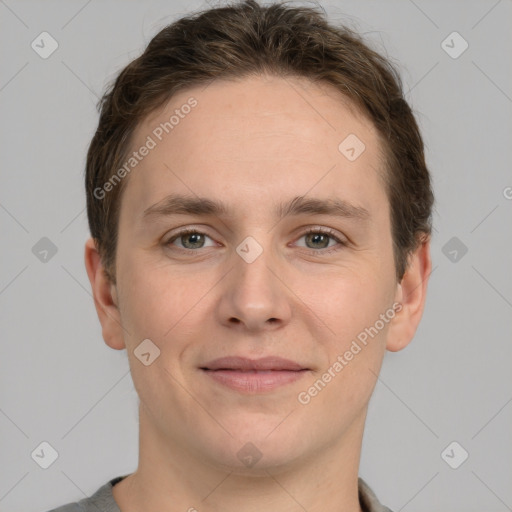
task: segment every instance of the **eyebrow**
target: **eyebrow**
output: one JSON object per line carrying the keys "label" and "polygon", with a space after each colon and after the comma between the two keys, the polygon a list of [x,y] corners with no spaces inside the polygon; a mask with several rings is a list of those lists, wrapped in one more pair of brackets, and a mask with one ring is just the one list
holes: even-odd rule
{"label": "eyebrow", "polygon": [[[337,198],[307,198],[303,196],[298,196],[287,202],[278,204],[274,211],[274,215],[280,219],[289,216],[304,214],[317,215],[326,215],[361,221],[369,220],[370,216],[369,211],[361,206],[354,205],[344,200]],[[215,216],[232,215],[230,207],[221,201],[194,196],[172,194],[167,196],[162,200],[144,210],[142,220],[144,221],[150,218],[178,215]]]}

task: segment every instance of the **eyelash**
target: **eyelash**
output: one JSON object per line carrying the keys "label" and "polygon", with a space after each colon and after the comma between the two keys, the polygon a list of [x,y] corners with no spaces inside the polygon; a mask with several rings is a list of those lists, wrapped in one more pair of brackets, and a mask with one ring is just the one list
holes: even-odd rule
{"label": "eyelash", "polygon": [[[342,247],[346,247],[348,243],[338,237],[334,231],[328,228],[314,228],[309,228],[302,233],[299,239],[310,234],[321,234],[330,236],[333,239]],[[192,228],[187,228],[175,234],[164,243],[164,246],[168,246],[177,239],[182,236],[189,234],[197,234],[204,235],[210,238],[208,234]],[[340,247],[334,246],[333,247],[320,249],[302,248],[314,255],[323,255],[332,253],[341,249]],[[197,250],[178,247],[173,248],[189,253],[197,251]]]}
{"label": "eyelash", "polygon": [[[342,247],[347,246],[347,243],[339,238],[334,231],[328,228],[316,228],[312,227],[303,232],[299,238],[301,238],[310,234],[318,234],[327,235],[338,243]],[[337,246],[333,246],[333,247],[321,249],[313,249],[305,247],[304,249],[316,255],[321,255],[330,254],[341,249]]]}

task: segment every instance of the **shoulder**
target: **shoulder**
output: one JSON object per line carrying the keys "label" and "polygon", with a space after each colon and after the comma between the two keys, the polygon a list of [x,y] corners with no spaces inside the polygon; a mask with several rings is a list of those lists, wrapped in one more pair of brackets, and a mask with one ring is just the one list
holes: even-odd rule
{"label": "shoulder", "polygon": [[363,512],[392,512],[389,508],[381,504],[377,497],[373,491],[369,486],[363,479],[359,477],[358,481],[359,499]]}
{"label": "shoulder", "polygon": [[112,487],[124,477],[116,477],[103,485],[91,496],[76,502],[72,502],[46,512],[121,512],[115,501],[112,492]]}
{"label": "shoulder", "polygon": [[76,502],[72,502],[74,503],[69,503],[53,509],[47,512],[84,512],[84,510],[80,504]]}

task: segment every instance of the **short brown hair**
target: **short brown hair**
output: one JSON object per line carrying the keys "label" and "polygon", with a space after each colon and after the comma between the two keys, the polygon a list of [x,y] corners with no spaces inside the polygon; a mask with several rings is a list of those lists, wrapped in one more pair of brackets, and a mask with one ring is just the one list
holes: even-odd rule
{"label": "short brown hair", "polygon": [[247,76],[268,74],[280,77],[295,76],[333,85],[373,122],[383,143],[385,188],[390,205],[394,258],[397,280],[401,280],[406,269],[409,255],[431,235],[433,195],[429,173],[425,162],[423,143],[414,115],[404,97],[399,73],[388,60],[365,44],[357,33],[346,27],[329,25],[322,11],[307,7],[289,6],[287,2],[263,7],[253,0],[201,11],[182,18],[164,28],[151,40],[143,54],[128,64],[120,73],[99,102],[100,117],[98,127],[88,150],[85,178],[89,227],[101,257],[105,272],[112,283],[116,282],[115,268],[120,202],[127,178],[99,199],[96,191],[104,185],[125,160],[135,128],[146,116],[163,105],[178,91],[216,79],[239,79]]}

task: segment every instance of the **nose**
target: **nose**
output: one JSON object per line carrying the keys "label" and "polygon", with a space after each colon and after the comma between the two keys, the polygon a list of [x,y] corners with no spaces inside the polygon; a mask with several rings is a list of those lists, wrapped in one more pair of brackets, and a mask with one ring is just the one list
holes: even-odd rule
{"label": "nose", "polygon": [[233,250],[233,266],[221,283],[221,297],[218,304],[217,313],[220,321],[223,325],[248,331],[255,331],[274,330],[280,328],[289,322],[292,310],[290,302],[291,293],[283,281],[283,271],[279,268],[279,264],[277,259],[270,250],[264,250],[254,261],[246,260]]}

